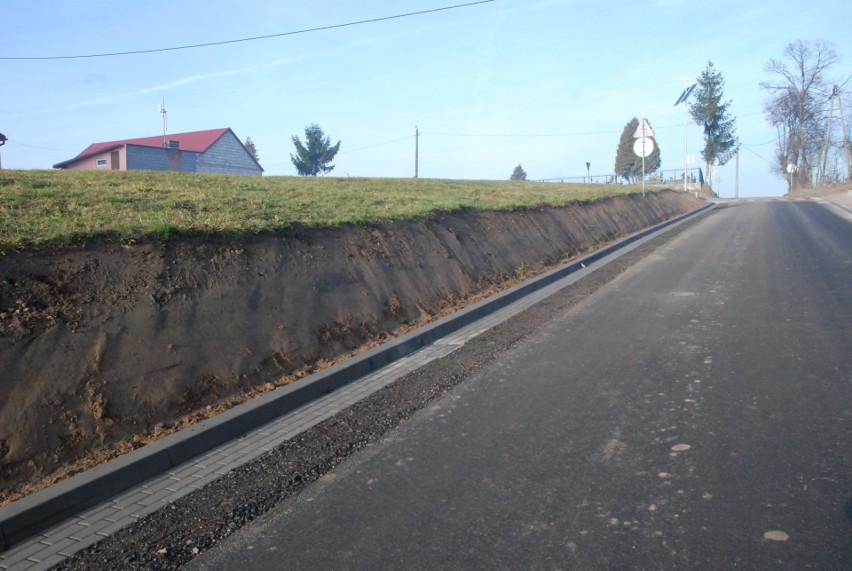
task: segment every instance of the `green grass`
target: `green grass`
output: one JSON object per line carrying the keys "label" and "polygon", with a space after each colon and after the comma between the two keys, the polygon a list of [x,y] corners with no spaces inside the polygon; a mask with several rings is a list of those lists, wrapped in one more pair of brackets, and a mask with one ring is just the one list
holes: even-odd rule
{"label": "green grass", "polygon": [[362,224],[384,219],[424,219],[433,213],[467,208],[507,210],[590,201],[639,192],[637,187],[614,185],[420,179],[381,179],[314,177],[249,177],[153,172],[0,170],[0,252],[85,241],[129,242],[151,238],[167,239],[179,235],[243,235],[284,231],[295,226],[311,227]]}

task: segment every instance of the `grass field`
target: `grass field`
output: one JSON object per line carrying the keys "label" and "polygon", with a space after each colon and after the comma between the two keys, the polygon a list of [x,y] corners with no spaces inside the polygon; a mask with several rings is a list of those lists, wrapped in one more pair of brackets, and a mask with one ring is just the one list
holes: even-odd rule
{"label": "grass field", "polygon": [[637,186],[458,180],[304,177],[248,177],[162,172],[0,170],[0,253],[26,248],[67,244],[79,241],[129,242],[149,238],[167,239],[177,235],[219,234],[242,235],[283,231],[296,225],[308,227],[335,226],[346,223],[361,224],[380,219],[422,219],[435,212],[465,208],[507,210],[594,200],[639,192]]}

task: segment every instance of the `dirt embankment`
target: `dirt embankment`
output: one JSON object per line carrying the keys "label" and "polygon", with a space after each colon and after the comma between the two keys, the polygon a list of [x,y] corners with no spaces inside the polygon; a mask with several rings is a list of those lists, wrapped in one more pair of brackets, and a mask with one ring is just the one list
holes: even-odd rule
{"label": "dirt embankment", "polygon": [[240,239],[183,239],[164,244],[96,245],[51,252],[21,252],[0,259],[0,505],[39,486],[98,463],[257,394],[293,380],[346,355],[368,347],[601,244],[697,207],[701,202],[687,193],[663,192],[642,197],[620,197],[593,204],[509,212],[463,211],[437,215],[425,222],[383,222],[371,226],[322,229]]}

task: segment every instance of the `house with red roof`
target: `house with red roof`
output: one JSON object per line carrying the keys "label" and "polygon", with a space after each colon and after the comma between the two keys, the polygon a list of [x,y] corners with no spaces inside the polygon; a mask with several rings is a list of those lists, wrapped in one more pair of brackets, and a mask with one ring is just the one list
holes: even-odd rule
{"label": "house with red roof", "polygon": [[230,128],[208,130],[98,143],[93,143],[74,158],[52,165],[58,169],[97,170],[146,170],[247,175],[262,175],[263,169]]}

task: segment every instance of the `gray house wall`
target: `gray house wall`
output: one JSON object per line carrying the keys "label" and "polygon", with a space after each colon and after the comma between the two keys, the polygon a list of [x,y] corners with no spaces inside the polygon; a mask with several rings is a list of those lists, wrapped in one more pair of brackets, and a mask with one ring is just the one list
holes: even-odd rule
{"label": "gray house wall", "polygon": [[[127,170],[146,170],[165,171],[178,170],[184,172],[196,172],[198,153],[183,151],[177,151],[171,149],[150,147],[134,145],[126,145]],[[173,169],[172,156],[176,151],[178,156],[179,169]]]}
{"label": "gray house wall", "polygon": [[229,130],[204,152],[198,156],[196,164],[196,172],[203,173],[214,173],[244,175],[262,175],[263,170],[251,156],[236,136]]}

